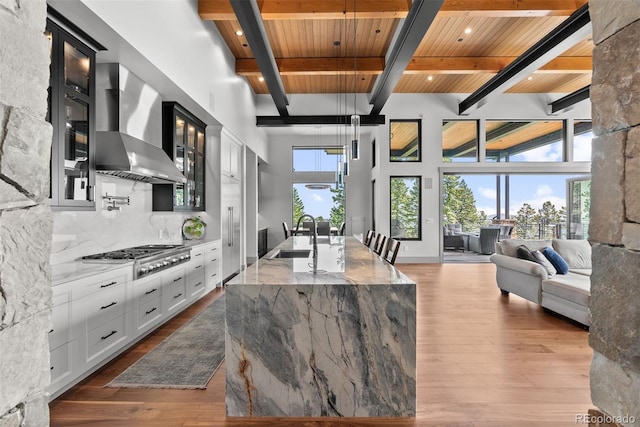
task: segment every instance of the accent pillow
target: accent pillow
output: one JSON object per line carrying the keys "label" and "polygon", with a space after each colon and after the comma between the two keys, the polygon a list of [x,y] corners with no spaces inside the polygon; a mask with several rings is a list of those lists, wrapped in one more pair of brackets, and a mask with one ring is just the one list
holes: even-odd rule
{"label": "accent pillow", "polygon": [[555,268],[543,254],[538,250],[533,250],[535,251],[532,251],[533,256],[536,258],[537,262],[543,266],[547,272],[549,276],[553,276],[558,272]]}
{"label": "accent pillow", "polygon": [[516,257],[522,259],[534,262],[538,262],[536,258],[535,258],[530,250],[524,245],[521,245],[516,248]]}
{"label": "accent pillow", "polygon": [[555,268],[558,274],[567,274],[569,270],[568,264],[566,262],[556,251],[549,247],[545,247],[542,252],[542,253],[549,261]]}

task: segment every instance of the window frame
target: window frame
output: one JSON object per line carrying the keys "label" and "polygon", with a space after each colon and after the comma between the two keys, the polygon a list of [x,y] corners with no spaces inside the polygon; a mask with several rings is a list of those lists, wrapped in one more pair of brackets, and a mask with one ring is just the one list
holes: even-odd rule
{"label": "window frame", "polygon": [[[422,241],[422,175],[391,175],[389,178],[389,228],[389,235],[397,240],[408,241]],[[394,237],[391,231],[392,229],[393,211],[391,199],[392,196],[391,191],[391,184],[394,179],[413,179],[417,180],[418,186],[418,201],[417,224],[417,237]]]}
{"label": "window frame", "polygon": [[[422,119],[390,119],[389,126],[389,152],[388,150],[389,158],[389,162],[394,163],[418,163],[422,162]],[[393,123],[417,123],[417,159],[413,160],[401,159],[394,159],[391,151],[392,133],[392,127]]]}

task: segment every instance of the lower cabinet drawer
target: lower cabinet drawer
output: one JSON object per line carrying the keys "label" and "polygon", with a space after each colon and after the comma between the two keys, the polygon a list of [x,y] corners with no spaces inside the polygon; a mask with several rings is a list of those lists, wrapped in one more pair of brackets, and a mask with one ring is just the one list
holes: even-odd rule
{"label": "lower cabinet drawer", "polygon": [[87,318],[87,331],[94,329],[108,321],[125,313],[126,291],[124,283],[101,291],[94,295],[82,299],[79,303],[86,314]]}
{"label": "lower cabinet drawer", "polygon": [[72,366],[71,359],[72,355],[71,350],[71,343],[66,343],[54,349],[50,353],[50,364],[51,386],[57,385],[55,384],[63,381],[72,374]]}
{"label": "lower cabinet drawer", "polygon": [[163,290],[165,299],[165,305],[169,312],[175,309],[179,306],[186,302],[187,297],[186,286],[186,282],[183,277],[181,280],[170,282],[167,285]]}
{"label": "lower cabinet drawer", "polygon": [[137,329],[140,330],[144,329],[153,323],[157,320],[162,317],[162,313],[161,300],[159,293],[155,298],[148,300],[146,299],[139,304],[137,308]]}
{"label": "lower cabinet drawer", "polygon": [[87,335],[87,361],[97,358],[102,358],[110,354],[109,350],[115,350],[119,344],[122,344],[126,339],[126,330],[125,332],[126,322],[125,315],[121,315],[88,332]]}

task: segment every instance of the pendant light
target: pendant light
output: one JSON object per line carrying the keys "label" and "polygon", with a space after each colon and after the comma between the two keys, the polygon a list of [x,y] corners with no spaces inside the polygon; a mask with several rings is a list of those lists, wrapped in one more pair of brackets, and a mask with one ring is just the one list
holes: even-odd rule
{"label": "pendant light", "polygon": [[356,111],[357,78],[357,31],[356,8],[356,0],[354,0],[354,9],[353,13],[354,19],[353,29],[354,33],[354,42],[353,46],[354,52],[354,104],[353,102],[354,113],[351,117],[351,160],[359,160],[359,150],[360,128],[360,117]]}

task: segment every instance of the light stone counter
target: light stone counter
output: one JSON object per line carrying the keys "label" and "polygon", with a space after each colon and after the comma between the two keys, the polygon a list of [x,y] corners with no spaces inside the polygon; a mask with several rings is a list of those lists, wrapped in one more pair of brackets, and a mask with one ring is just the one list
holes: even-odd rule
{"label": "light stone counter", "polygon": [[95,275],[127,266],[132,269],[133,261],[120,262],[116,263],[103,263],[76,261],[51,265],[51,277],[52,286]]}
{"label": "light stone counter", "polygon": [[353,238],[337,237],[318,239],[318,274],[312,274],[312,259],[269,259],[281,249],[312,249],[309,237],[301,236],[288,239],[226,285],[226,407],[228,416],[363,417],[414,417],[416,410],[416,284]]}

